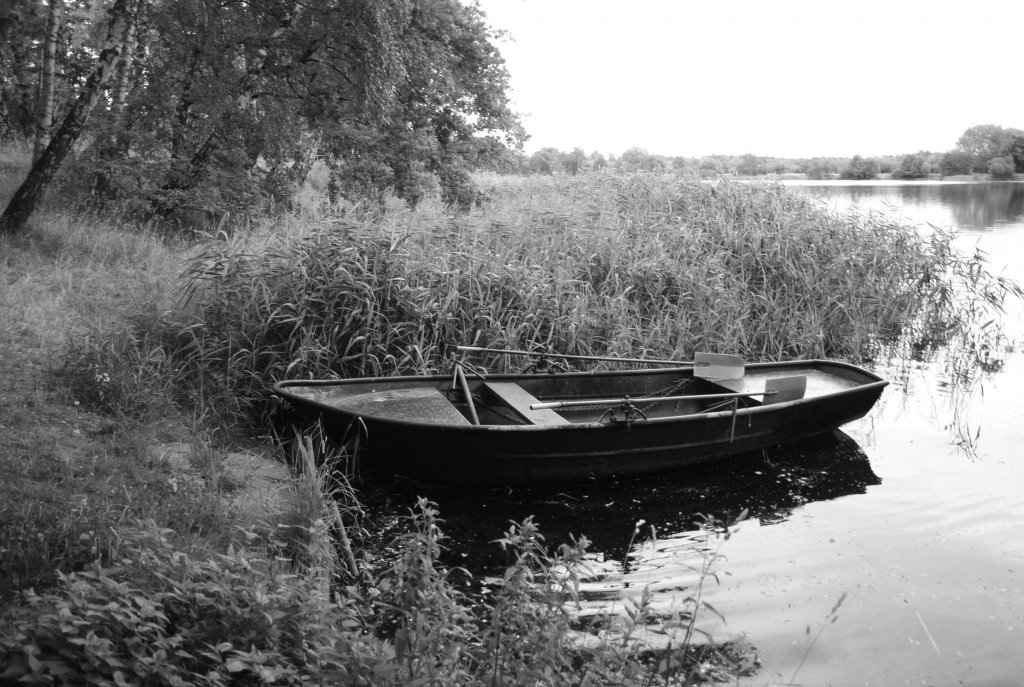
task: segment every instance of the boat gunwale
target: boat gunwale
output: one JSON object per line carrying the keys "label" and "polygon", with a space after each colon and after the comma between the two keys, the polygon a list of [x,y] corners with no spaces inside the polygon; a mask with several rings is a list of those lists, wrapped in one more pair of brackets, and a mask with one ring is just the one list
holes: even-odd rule
{"label": "boat gunwale", "polygon": [[[424,384],[431,382],[450,382],[452,375],[404,375],[343,379],[293,380],[279,381],[273,385],[273,392],[288,401],[294,398],[323,412],[342,413],[349,416],[397,427],[411,427],[432,428],[449,432],[491,433],[496,432],[544,432],[590,430],[597,428],[614,427],[618,424],[596,421],[555,425],[498,425],[444,424],[393,418],[385,418],[365,413],[356,412],[286,391],[288,387],[344,386],[373,383],[396,383],[413,382]],[[821,359],[748,363],[746,369],[787,368],[813,368],[832,367],[850,370],[874,380],[823,394],[778,403],[757,405],[731,410],[684,414],[646,419],[633,423],[633,427],[708,420],[726,417],[743,417],[760,413],[775,413],[790,407],[826,401],[836,397],[883,388],[890,382],[870,371],[850,363]],[[650,370],[599,370],[559,373],[559,377],[625,376],[670,374],[688,371],[672,367],[659,368]],[[482,378],[489,381],[530,378],[543,376],[518,373],[502,373]]]}

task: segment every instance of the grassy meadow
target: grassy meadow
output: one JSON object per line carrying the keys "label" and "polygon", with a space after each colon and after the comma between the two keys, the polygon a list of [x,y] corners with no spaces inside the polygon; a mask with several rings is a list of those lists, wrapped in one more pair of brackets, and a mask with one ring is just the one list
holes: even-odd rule
{"label": "grassy meadow", "polygon": [[[960,257],[942,230],[923,235],[885,220],[831,214],[777,186],[673,177],[592,173],[575,177],[478,177],[482,192],[470,213],[450,213],[435,198],[418,207],[327,207],[314,179],[295,210],[206,236],[66,207],[55,193],[24,235],[0,238],[0,377],[0,613],[1,681],[129,684],[334,682],[341,684],[693,684],[754,669],[750,654],[720,652],[712,656],[690,644],[654,657],[625,640],[582,652],[571,613],[572,582],[586,542],[545,547],[528,520],[500,538],[512,561],[503,587],[483,605],[460,593],[457,573],[443,562],[443,525],[430,503],[411,504],[408,531],[383,557],[371,551],[372,532],[352,487],[312,460],[313,440],[306,436],[289,455],[292,475],[273,504],[242,506],[236,496],[247,485],[223,468],[221,457],[229,446],[283,458],[270,439],[281,413],[268,391],[275,379],[431,372],[446,369],[456,344],[549,350],[562,353],[686,358],[699,349],[756,359],[830,357],[862,361],[934,348],[953,341],[966,350],[987,351],[983,323],[1017,287],[989,276],[981,256]],[[24,152],[8,151],[0,156],[0,202],[9,197],[25,168]],[[190,445],[185,461],[171,461],[157,449],[173,441]],[[474,360],[496,372],[510,363],[501,356]],[[700,608],[681,607],[678,620],[692,619]]]}

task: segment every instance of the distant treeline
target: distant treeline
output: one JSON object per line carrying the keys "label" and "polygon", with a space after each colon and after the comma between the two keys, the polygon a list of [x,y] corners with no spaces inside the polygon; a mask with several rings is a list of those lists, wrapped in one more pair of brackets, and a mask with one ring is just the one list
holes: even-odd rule
{"label": "distant treeline", "polygon": [[752,154],[694,157],[657,155],[640,148],[631,148],[617,156],[593,152],[588,155],[579,147],[565,153],[555,148],[544,148],[531,155],[508,159],[506,168],[501,170],[540,174],[576,174],[582,171],[610,168],[626,172],[634,171],[696,173],[703,175],[729,175],[753,176],[799,174],[811,179],[838,178],[860,180],[875,179],[882,175],[900,179],[924,178],[932,175],[949,176],[977,174],[988,174],[997,179],[1012,178],[1015,173],[1024,173],[1024,131],[990,124],[972,126],[963,132],[954,149],[944,152],[919,151],[915,153],[876,157],[818,157],[801,159],[757,156]]}

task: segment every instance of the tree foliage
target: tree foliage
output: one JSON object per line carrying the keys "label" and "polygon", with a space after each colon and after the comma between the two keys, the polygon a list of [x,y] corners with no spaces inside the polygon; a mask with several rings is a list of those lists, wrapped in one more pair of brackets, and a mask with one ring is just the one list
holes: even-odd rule
{"label": "tree foliage", "polygon": [[45,81],[45,51],[48,23],[51,17],[59,20],[53,59],[54,73],[62,76],[53,80],[53,121],[59,121],[93,68],[105,27],[105,16],[112,2],[90,3],[83,0],[69,0],[59,3],[45,3],[40,0],[4,0],[0,5],[0,139],[32,140],[47,131],[40,131],[40,118],[43,102],[48,91]]}
{"label": "tree foliage", "polygon": [[987,170],[993,179],[998,179],[1003,180],[1012,178],[1014,174],[1014,160],[1012,156],[1008,155],[993,158],[989,161]]}
{"label": "tree foliage", "polygon": [[1014,162],[1014,171],[1018,173],[1024,173],[1024,135],[1017,135],[1012,140],[1009,147],[1009,154],[1012,158]]}
{"label": "tree foliage", "polygon": [[806,178],[816,180],[829,178],[828,177],[839,172],[839,165],[835,159],[817,157],[808,160],[804,160],[800,166],[800,171],[808,176]]}
{"label": "tree foliage", "polygon": [[562,153],[558,149],[551,147],[545,147],[533,153],[530,157],[528,163],[529,172],[545,175],[552,175],[561,168]]}
{"label": "tree foliage", "polygon": [[562,164],[563,170],[568,174],[574,176],[578,174],[583,169],[587,156],[581,148],[576,147],[562,158]]}
{"label": "tree foliage", "polygon": [[930,171],[925,155],[921,153],[909,154],[903,157],[899,167],[892,172],[892,177],[898,179],[915,179],[927,177]]}
{"label": "tree foliage", "polygon": [[744,154],[737,167],[737,173],[748,176],[758,176],[766,174],[767,170],[764,159],[751,154]]}
{"label": "tree foliage", "polygon": [[849,164],[843,171],[842,175],[844,179],[859,180],[869,180],[877,178],[880,170],[880,166],[878,161],[870,158],[866,159],[856,154],[851,160]]}
{"label": "tree foliage", "polygon": [[620,168],[626,171],[662,172],[667,166],[666,162],[660,157],[650,153],[642,148],[634,147],[624,151],[618,159],[618,163]]}
{"label": "tree foliage", "polygon": [[[184,205],[221,210],[237,210],[288,202],[315,159],[322,159],[331,170],[331,186],[338,196],[381,199],[388,190],[413,203],[435,184],[449,203],[462,206],[473,193],[467,172],[520,146],[525,134],[507,99],[508,74],[480,8],[454,0],[251,0],[149,0],[118,81],[105,92],[104,116],[93,122],[71,178],[91,197],[126,201],[146,211],[167,214]],[[13,53],[20,41],[1,52],[4,94],[36,91],[37,60]],[[10,33],[28,24],[41,37],[39,12],[0,13],[0,32]],[[7,100],[6,126],[25,136],[33,127],[20,115],[36,106]],[[62,91],[76,90],[75,69],[57,68],[66,78]],[[65,41],[59,50],[66,64],[73,52]],[[10,90],[24,74],[25,88]],[[29,9],[40,3],[20,0]]]}
{"label": "tree foliage", "polygon": [[963,151],[955,149],[944,154],[941,159],[940,166],[940,171],[943,176],[949,176],[971,174],[973,158],[967,153]]}
{"label": "tree foliage", "polygon": [[[93,110],[99,102],[106,86],[123,62],[123,55],[128,43],[128,37],[133,34],[142,0],[115,0],[110,12],[110,17],[106,33],[94,67],[80,90],[78,96],[57,128],[48,144],[40,151],[26,178],[15,192],[0,218],[0,232],[16,232],[22,229],[41,198],[44,191],[79,138]],[[52,93],[42,97],[46,100],[52,99]],[[44,71],[52,70],[51,63]],[[44,107],[52,108],[52,101]]]}
{"label": "tree foliage", "polygon": [[1024,137],[1024,131],[991,124],[984,124],[970,127],[959,138],[956,145],[956,150],[968,156],[971,161],[971,171],[978,172],[987,172],[990,159],[1012,154],[1011,150],[1014,140],[1019,137]]}

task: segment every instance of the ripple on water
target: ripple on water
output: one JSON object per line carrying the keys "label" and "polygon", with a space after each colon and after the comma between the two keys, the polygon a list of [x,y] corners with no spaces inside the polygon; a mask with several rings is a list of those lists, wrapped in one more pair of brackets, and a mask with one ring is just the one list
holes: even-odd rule
{"label": "ripple on water", "polygon": [[[893,399],[849,431],[877,479],[860,480],[858,488],[793,505],[779,518],[763,512],[735,527],[732,537],[717,550],[725,557],[714,565],[718,581],[706,577],[703,595],[725,618],[705,614],[701,626],[720,640],[745,634],[760,653],[764,668],[751,685],[800,683],[817,685],[890,684],[1017,684],[1024,673],[1024,654],[1019,649],[1024,629],[1024,540],[1018,533],[1024,518],[1024,462],[1017,457],[1024,433],[1018,426],[1024,407],[1014,390],[1024,389],[1024,367],[1015,359],[986,387],[984,398],[969,398],[971,418],[982,430],[974,456],[958,448],[950,408],[928,393],[928,380],[914,379],[911,398]],[[646,585],[652,595],[653,626],[665,621],[674,605],[696,591],[707,541],[692,529],[638,542],[632,547],[627,572],[613,565],[584,597],[586,609],[622,610],[639,599]],[[752,478],[746,491],[729,505],[757,509],[772,501]],[[794,489],[796,461],[760,482],[761,488],[781,477]],[[845,598],[831,623],[829,613],[844,593]]]}

